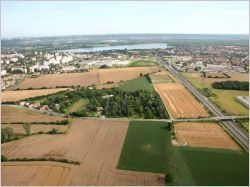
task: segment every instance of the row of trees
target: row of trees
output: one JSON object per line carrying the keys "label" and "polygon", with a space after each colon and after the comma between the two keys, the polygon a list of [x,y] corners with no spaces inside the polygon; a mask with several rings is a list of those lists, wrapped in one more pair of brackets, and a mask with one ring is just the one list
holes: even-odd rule
{"label": "row of trees", "polygon": [[25,134],[19,133],[15,133],[11,127],[2,127],[1,130],[1,143],[9,142],[10,141],[17,140],[24,137],[37,134],[62,134],[65,132],[61,132],[54,128],[47,132],[39,131],[40,132],[31,133],[31,124],[29,123],[23,123],[22,126],[25,132]]}
{"label": "row of trees", "polygon": [[237,90],[243,90],[248,91],[249,89],[249,82],[245,81],[223,81],[219,82],[216,82],[212,83],[212,87],[218,89],[222,89]]}
{"label": "row of trees", "polygon": [[[10,141],[19,139],[24,135],[20,134],[16,134],[13,130],[12,128],[8,127],[5,127],[1,128],[1,143],[9,142]],[[30,136],[30,124],[28,123],[24,123],[26,124],[22,124],[22,126],[25,131],[25,136]]]}

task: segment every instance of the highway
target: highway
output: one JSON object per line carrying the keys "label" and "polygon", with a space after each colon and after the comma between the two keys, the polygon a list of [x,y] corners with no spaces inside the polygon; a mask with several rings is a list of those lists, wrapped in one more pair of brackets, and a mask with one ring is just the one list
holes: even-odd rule
{"label": "highway", "polygon": [[[216,106],[206,97],[201,94],[196,88],[173,67],[166,61],[159,57],[157,58],[161,65],[162,65],[169,70],[169,72],[173,74],[178,80],[179,78],[180,83],[184,85],[203,105],[209,109],[209,110],[214,116],[223,118],[226,117],[220,110],[217,106]],[[228,120],[230,121],[222,121],[221,123],[223,126],[228,132],[242,147],[248,151],[249,145],[249,141],[248,134],[239,127],[233,120]]]}

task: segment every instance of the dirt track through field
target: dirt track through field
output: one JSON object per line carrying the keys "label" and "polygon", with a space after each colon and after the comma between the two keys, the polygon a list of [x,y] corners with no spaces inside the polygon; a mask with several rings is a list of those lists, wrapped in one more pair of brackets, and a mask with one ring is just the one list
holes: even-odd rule
{"label": "dirt track through field", "polygon": [[28,98],[33,97],[45,95],[56,93],[62,91],[69,89],[67,88],[59,88],[57,89],[44,89],[32,90],[28,90],[10,91],[6,91],[2,92],[2,102],[11,101],[17,101]]}
{"label": "dirt track through field", "polygon": [[38,112],[31,111],[25,108],[19,108],[12,106],[8,106],[4,105],[2,106],[1,107],[1,121],[2,123],[17,122],[48,122],[65,120],[65,118],[56,116],[52,116],[43,114]]}
{"label": "dirt track through field", "polygon": [[116,83],[122,80],[128,80],[133,79],[140,76],[140,73],[146,74],[147,73],[151,73],[159,71],[160,67],[130,67],[128,68],[120,68],[100,69],[90,70],[89,72],[79,73],[70,73],[56,74],[52,74],[42,75],[36,78],[28,78],[23,81],[17,86],[13,87],[12,89],[18,88],[22,89],[26,89],[31,87],[34,88],[42,88],[40,87],[54,88],[57,86],[88,86],[93,84],[95,85],[99,85],[109,82],[107,81],[112,81]]}
{"label": "dirt track through field", "polygon": [[199,147],[222,148],[227,149],[239,150],[240,148],[230,137],[218,124],[212,123],[194,123],[185,122],[181,123],[174,124],[177,141],[183,144],[183,143],[187,142],[188,145],[198,147]]}
{"label": "dirt track through field", "polygon": [[41,135],[25,138],[21,140],[2,144],[2,154],[3,154],[10,158],[24,157],[31,158],[47,157],[60,158],[65,158],[69,160],[79,161],[81,165],[77,167],[74,175],[71,180],[70,185],[164,185],[164,178],[163,174],[157,174],[141,172],[127,171],[117,170],[116,167],[128,127],[128,121],[98,120],[77,120],[71,124],[71,127],[66,135]]}

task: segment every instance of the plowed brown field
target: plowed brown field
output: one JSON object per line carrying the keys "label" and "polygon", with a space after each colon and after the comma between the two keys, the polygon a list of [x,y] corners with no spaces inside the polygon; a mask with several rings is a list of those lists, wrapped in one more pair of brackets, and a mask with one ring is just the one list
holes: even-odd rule
{"label": "plowed brown field", "polygon": [[12,88],[14,89],[15,88],[26,89],[30,87],[35,88],[47,87],[48,88],[54,88],[57,86],[76,86],[80,85],[83,86],[87,86],[93,84],[98,85],[106,83],[109,81],[118,82],[122,80],[128,80],[133,79],[140,76],[140,73],[144,73],[142,74],[157,72],[159,69],[159,67],[132,67],[128,68],[123,68],[105,69],[91,70],[90,72],[80,73],[70,73],[56,74],[52,74],[42,75],[36,78],[28,78],[21,82],[18,86]]}
{"label": "plowed brown field", "polygon": [[44,89],[32,90],[28,90],[10,91],[6,91],[2,92],[2,102],[11,101],[17,101],[28,98],[33,97],[45,95],[51,94],[65,90],[69,89],[67,88],[59,88],[57,89]]}
{"label": "plowed brown field", "polygon": [[184,123],[179,123],[175,124],[175,129],[176,137],[178,142],[183,143],[187,142],[188,145],[198,147],[222,148],[229,149],[237,150],[241,149],[239,147],[230,137],[218,124],[212,123],[188,123],[182,122]]}
{"label": "plowed brown field", "polygon": [[2,105],[1,108],[1,121],[2,123],[19,122],[47,122],[65,120],[65,118],[56,116],[52,116],[43,114],[38,112],[28,110],[28,109],[19,107]]}
{"label": "plowed brown field", "polygon": [[[31,158],[46,157],[61,158],[65,158],[69,160],[79,161],[81,165],[76,167],[74,174],[71,179],[69,185],[164,185],[164,178],[162,174],[156,174],[143,172],[125,171],[116,169],[117,164],[128,127],[128,121],[98,120],[76,120],[71,126],[67,134],[61,135],[41,135],[28,137],[20,140],[2,144],[2,154],[10,158],[24,157]],[[3,183],[8,183],[8,181],[3,181]],[[7,179],[11,179],[10,177],[6,177]]]}

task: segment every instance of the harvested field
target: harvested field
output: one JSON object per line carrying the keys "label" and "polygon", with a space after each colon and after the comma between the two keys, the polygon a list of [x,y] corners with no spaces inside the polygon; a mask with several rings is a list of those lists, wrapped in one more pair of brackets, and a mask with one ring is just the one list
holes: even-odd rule
{"label": "harvested field", "polygon": [[21,82],[21,83],[16,87],[21,89],[34,88],[42,88],[40,87],[54,88],[57,86],[76,86],[80,85],[83,86],[87,86],[93,84],[99,84],[99,78],[97,69],[92,71],[84,73],[72,73],[54,74],[50,74],[42,75],[36,78],[28,78]]}
{"label": "harvested field", "polygon": [[[53,125],[37,124],[30,124],[30,133],[37,133],[41,131],[44,132],[48,132],[53,129],[55,129],[60,132],[65,132],[67,130],[68,126],[66,125]],[[26,133],[23,127],[23,124],[1,124],[2,129],[3,128],[8,127],[12,128],[15,134],[24,134]]]}
{"label": "harvested field", "polygon": [[65,118],[57,116],[53,116],[47,115],[37,112],[29,110],[25,108],[18,107],[12,106],[2,105],[1,108],[1,117],[2,123],[19,122],[48,122],[65,120]]}
{"label": "harvested field", "polygon": [[205,117],[209,116],[204,107],[187,91],[184,87],[177,83],[157,83],[159,84],[154,84],[154,86],[155,90],[159,93],[162,99],[165,106],[170,114],[173,118],[192,118]]}
{"label": "harvested field", "polygon": [[136,78],[140,76],[140,73],[147,74],[147,73],[151,73],[159,71],[159,67],[134,67],[132,68],[125,68],[107,69],[101,69],[99,70],[100,76],[100,84],[103,84],[109,82],[107,81],[119,82],[122,80],[128,80]]}
{"label": "harvested field", "polygon": [[[2,144],[2,154],[10,158],[16,158],[20,157],[35,158],[45,157],[62,158],[75,161],[79,161],[81,165],[77,167],[73,175],[70,180],[71,181],[69,185],[164,185],[164,176],[161,174],[156,174],[143,172],[125,171],[116,169],[117,164],[128,127],[128,121],[94,120],[75,120],[72,124],[67,134],[61,135],[41,135],[28,137],[20,140]],[[3,181],[3,183],[8,183],[8,181]]]}
{"label": "harvested field", "polygon": [[222,148],[227,149],[240,150],[240,148],[230,137],[218,124],[214,123],[188,123],[182,122],[184,123],[179,123],[175,124],[175,130],[177,141],[181,143],[187,142],[188,145],[196,147]]}
{"label": "harvested field", "polygon": [[71,177],[72,179],[73,172],[76,166],[69,164],[68,164],[53,162],[5,162],[3,163],[2,164],[2,185],[7,186],[26,186],[28,185],[35,186],[39,185],[44,186],[52,186],[69,185],[70,181]]}
{"label": "harvested field", "polygon": [[108,82],[109,81],[118,82],[122,80],[129,80],[140,76],[140,73],[144,73],[142,74],[157,72],[159,69],[159,67],[131,67],[129,68],[125,68],[103,69],[98,69],[83,73],[70,73],[56,74],[52,74],[42,75],[36,78],[28,78],[20,83],[17,87],[13,87],[13,89],[15,88],[26,89],[31,87],[34,88],[42,88],[40,87],[54,88],[57,86],[86,86],[94,84],[97,85],[103,84]]}
{"label": "harvested field", "polygon": [[28,90],[10,91],[6,91],[2,92],[2,102],[11,101],[17,101],[28,98],[33,97],[45,95],[56,93],[62,91],[69,89],[67,88],[59,88],[57,89],[44,89],[32,90]]}

